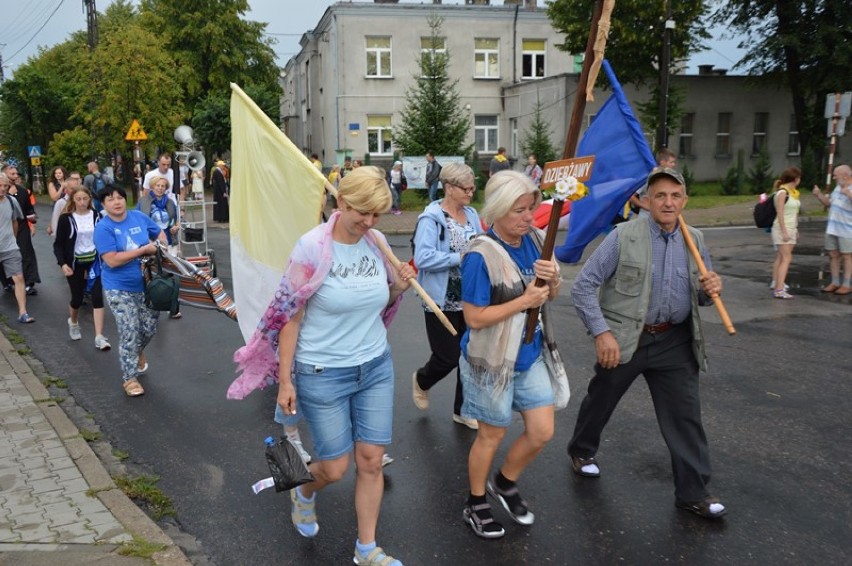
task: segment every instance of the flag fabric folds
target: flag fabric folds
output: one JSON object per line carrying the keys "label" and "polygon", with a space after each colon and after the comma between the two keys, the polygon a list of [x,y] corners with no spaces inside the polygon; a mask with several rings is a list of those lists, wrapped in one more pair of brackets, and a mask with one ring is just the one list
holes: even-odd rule
{"label": "flag fabric folds", "polygon": [[578,145],[576,156],[595,155],[595,160],[591,177],[586,184],[589,188],[589,195],[573,203],[569,221],[568,232],[564,244],[555,248],[555,255],[561,261],[567,263],[577,263],[581,258],[585,246],[601,233],[606,231],[612,223],[613,218],[620,212],[631,195],[642,186],[654,164],[654,159],[640,126],[608,61],[604,59],[603,66],[614,92],[600,109]]}
{"label": "flag fabric folds", "polygon": [[239,309],[239,326],[245,341],[249,339],[277,289],[293,246],[300,236],[319,223],[324,202],[324,177],[240,87],[231,83],[231,136],[230,238],[234,296]]}

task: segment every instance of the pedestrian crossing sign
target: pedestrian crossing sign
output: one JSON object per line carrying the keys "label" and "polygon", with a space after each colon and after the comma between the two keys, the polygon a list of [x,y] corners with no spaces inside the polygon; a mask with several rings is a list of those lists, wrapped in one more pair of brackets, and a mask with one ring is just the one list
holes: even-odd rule
{"label": "pedestrian crossing sign", "polygon": [[132,123],[125,137],[125,141],[147,141],[147,134],[142,128],[137,119],[133,119]]}
{"label": "pedestrian crossing sign", "polygon": [[36,158],[41,157],[41,147],[39,146],[29,146],[27,147],[28,153],[28,157],[32,158]]}

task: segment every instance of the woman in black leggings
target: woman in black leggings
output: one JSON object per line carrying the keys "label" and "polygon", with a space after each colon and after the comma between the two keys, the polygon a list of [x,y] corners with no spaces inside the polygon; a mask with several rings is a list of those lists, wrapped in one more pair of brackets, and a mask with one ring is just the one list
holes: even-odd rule
{"label": "woman in black leggings", "polygon": [[91,193],[86,187],[80,186],[72,190],[65,210],[58,220],[54,245],[54,253],[63,273],[66,277],[71,291],[68,324],[70,338],[75,341],[82,339],[78,316],[85,292],[91,281],[90,287],[95,331],[95,347],[100,350],[108,350],[111,346],[103,334],[104,314],[103,296],[100,277],[100,267],[93,239],[95,225],[101,217],[93,210]]}

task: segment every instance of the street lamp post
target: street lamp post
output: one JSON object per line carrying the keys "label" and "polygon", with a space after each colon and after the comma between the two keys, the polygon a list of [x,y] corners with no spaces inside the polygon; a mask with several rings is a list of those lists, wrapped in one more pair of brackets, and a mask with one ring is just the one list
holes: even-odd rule
{"label": "street lamp post", "polygon": [[669,85],[671,50],[671,32],[675,27],[675,23],[672,16],[671,0],[666,0],[666,18],[664,23],[663,42],[661,53],[660,64],[659,123],[657,138],[657,149],[661,148],[668,147],[668,129],[667,125],[668,117]]}

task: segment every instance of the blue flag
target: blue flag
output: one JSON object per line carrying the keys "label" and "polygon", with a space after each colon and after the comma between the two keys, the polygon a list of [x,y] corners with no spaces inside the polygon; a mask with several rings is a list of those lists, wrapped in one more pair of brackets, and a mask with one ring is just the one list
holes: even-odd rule
{"label": "blue flag", "polygon": [[561,261],[567,263],[577,263],[581,258],[585,246],[610,227],[615,216],[622,211],[626,202],[644,183],[655,164],[653,156],[640,126],[608,61],[604,60],[603,66],[614,92],[602,107],[580,141],[576,153],[577,157],[595,155],[595,160],[591,177],[587,183],[589,194],[573,203],[569,219],[569,227],[564,245],[555,248],[555,255]]}

